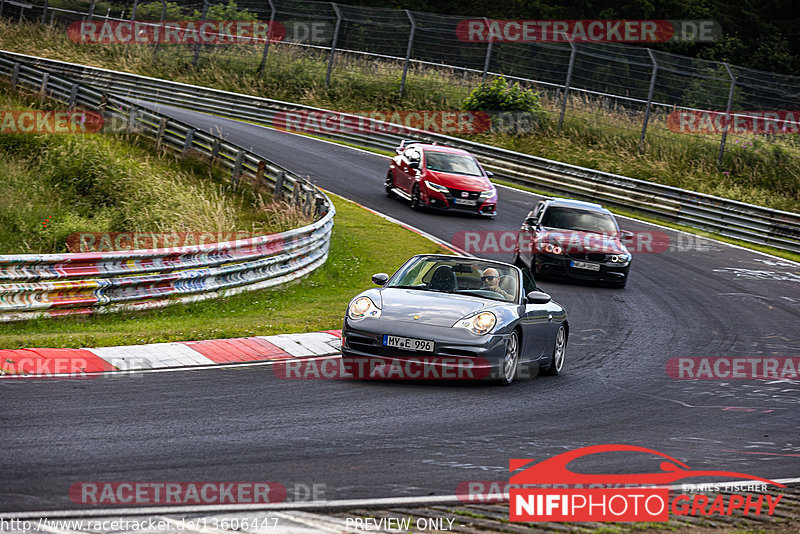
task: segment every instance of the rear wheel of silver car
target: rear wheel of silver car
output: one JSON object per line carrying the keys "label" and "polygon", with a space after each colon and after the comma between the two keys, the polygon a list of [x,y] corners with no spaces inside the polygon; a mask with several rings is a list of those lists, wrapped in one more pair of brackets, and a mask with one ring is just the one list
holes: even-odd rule
{"label": "rear wheel of silver car", "polygon": [[515,329],[511,334],[506,345],[506,349],[502,367],[502,375],[499,382],[503,385],[510,385],[514,380],[517,370],[519,362],[519,338],[518,333]]}
{"label": "rear wheel of silver car", "polygon": [[566,343],[566,331],[563,325],[561,325],[557,333],[554,345],[552,360],[550,366],[545,370],[545,374],[553,376],[559,375],[562,371],[565,359]]}
{"label": "rear wheel of silver car", "polygon": [[415,185],[412,190],[411,197],[411,205],[410,203],[411,208],[416,210],[421,209],[422,206],[419,187]]}
{"label": "rear wheel of silver car", "polygon": [[393,181],[393,176],[391,171],[389,171],[386,178],[385,183],[385,189],[386,195],[390,197],[394,196],[393,190],[394,186]]}

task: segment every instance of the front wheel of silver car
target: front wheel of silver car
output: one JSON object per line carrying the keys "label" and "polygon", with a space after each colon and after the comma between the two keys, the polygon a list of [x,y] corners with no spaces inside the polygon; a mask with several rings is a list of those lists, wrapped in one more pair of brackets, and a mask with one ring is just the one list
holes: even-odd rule
{"label": "front wheel of silver car", "polygon": [[515,329],[511,334],[506,345],[506,349],[502,365],[502,375],[499,382],[503,385],[510,385],[513,381],[516,375],[519,362],[519,338],[518,333]]}
{"label": "front wheel of silver car", "polygon": [[566,331],[563,325],[561,325],[558,330],[554,344],[552,359],[550,366],[545,370],[545,374],[553,376],[561,374],[565,360],[566,344],[567,344]]}

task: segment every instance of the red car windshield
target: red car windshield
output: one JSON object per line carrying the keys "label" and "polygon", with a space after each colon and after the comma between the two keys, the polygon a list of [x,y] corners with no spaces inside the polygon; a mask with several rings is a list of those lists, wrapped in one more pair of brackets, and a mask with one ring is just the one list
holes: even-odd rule
{"label": "red car windshield", "polygon": [[441,152],[426,151],[425,155],[426,169],[436,172],[441,172],[474,176],[482,176],[483,174],[480,168],[474,158],[465,155]]}

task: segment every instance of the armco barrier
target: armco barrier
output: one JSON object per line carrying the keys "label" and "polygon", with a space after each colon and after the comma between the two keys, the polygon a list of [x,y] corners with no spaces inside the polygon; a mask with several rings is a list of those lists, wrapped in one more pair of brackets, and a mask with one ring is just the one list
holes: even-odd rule
{"label": "armco barrier", "polygon": [[282,233],[229,242],[165,249],[91,253],[0,255],[0,322],[52,316],[159,307],[175,302],[193,301],[281,284],[309,273],[324,263],[327,258],[335,210],[329,198],[321,191],[303,179],[247,150],[155,112],[139,108],[124,98],[102,92],[59,75],[46,68],[0,60],[0,75],[11,77],[12,85],[33,90],[68,105],[104,111],[105,118],[117,121],[154,140],[157,146],[171,148],[183,154],[193,151],[230,168],[232,184],[247,180],[298,207],[315,220],[312,224]]}
{"label": "armco barrier", "polygon": [[[635,210],[672,221],[752,243],[769,245],[786,251],[800,252],[800,214],[776,210],[550,160],[435,133],[409,129],[407,135],[379,131],[386,123],[370,119],[374,127],[370,133],[340,132],[315,133],[315,135],[375,149],[391,150],[402,138],[436,142],[466,149],[479,156],[486,167],[496,172],[499,177],[526,184],[547,192],[598,201],[608,205]],[[346,114],[295,104],[131,74],[2,51],[0,51],[0,65],[6,70],[16,63],[43,66],[54,71],[64,73],[98,90],[117,94],[271,126],[277,112],[306,112]]]}

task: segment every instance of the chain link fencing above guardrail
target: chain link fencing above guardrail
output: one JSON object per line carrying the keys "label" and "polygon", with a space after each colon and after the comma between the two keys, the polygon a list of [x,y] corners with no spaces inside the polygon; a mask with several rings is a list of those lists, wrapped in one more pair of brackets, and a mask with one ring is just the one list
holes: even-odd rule
{"label": "chain link fencing above guardrail", "polygon": [[0,61],[0,75],[9,78],[12,87],[30,90],[68,106],[102,111],[106,121],[114,121],[129,130],[154,140],[157,148],[171,149],[184,156],[192,153],[229,169],[231,184],[237,187],[243,180],[298,208],[316,221],[306,226],[281,233],[234,241],[164,249],[56,254],[0,255],[0,322],[35,318],[160,307],[177,302],[190,302],[283,284],[309,273],[327,260],[335,210],[328,196],[304,179],[250,151],[177,120],[139,106],[125,98],[78,82],[46,67],[3,57]]}
{"label": "chain link fencing above guardrail", "polygon": [[[254,76],[262,76],[270,46],[296,46],[318,51],[328,61],[326,84],[336,83],[335,70],[337,54],[392,61],[400,79],[398,89],[402,96],[410,67],[428,66],[471,75],[480,79],[500,75],[551,92],[559,117],[559,128],[573,109],[577,119],[585,115],[583,103],[600,112],[611,107],[641,124],[640,151],[645,151],[649,137],[671,134],[666,116],[675,111],[711,110],[734,117],[749,112],[800,110],[800,78],[668,53],[639,46],[612,43],[466,42],[458,37],[458,25],[471,17],[303,0],[239,0],[233,13],[240,17],[280,23],[286,30],[280,42],[255,42],[251,45],[213,45],[214,53],[236,52],[250,54],[260,66]],[[0,0],[0,16],[53,23],[83,20],[141,20],[148,14],[151,21],[178,19],[206,20],[215,9],[223,9],[225,2],[207,0],[175,6],[165,2],[131,2],[127,7],[109,8],[103,13],[97,12],[94,0],[84,12],[50,7],[47,0],[32,2]],[[719,143],[713,150],[721,165],[730,136],[739,135],[744,143],[749,133],[692,133],[696,138]],[[185,52],[185,60],[196,64],[209,45],[198,44],[176,45]],[[800,131],[800,112],[790,117],[781,116],[774,122],[778,134],[784,127]],[[154,58],[164,46],[155,45]],[[576,100],[569,95],[585,97]]]}

